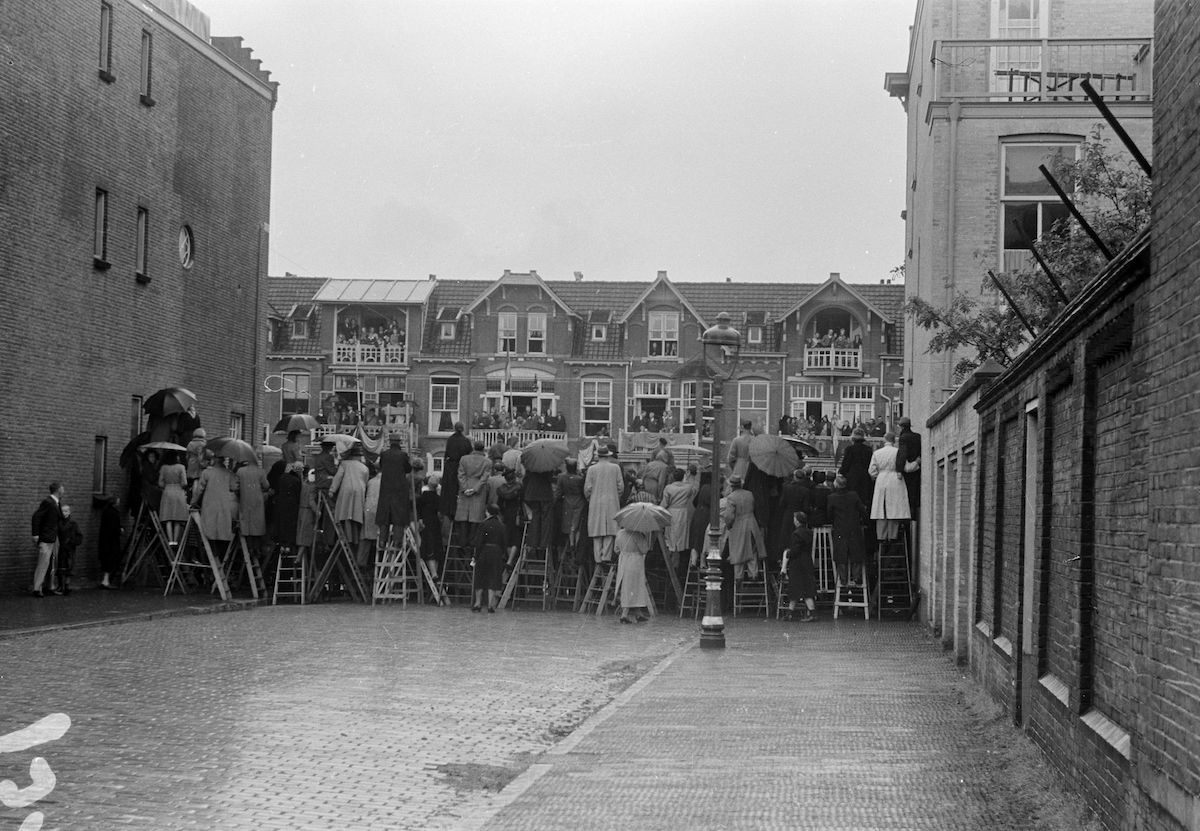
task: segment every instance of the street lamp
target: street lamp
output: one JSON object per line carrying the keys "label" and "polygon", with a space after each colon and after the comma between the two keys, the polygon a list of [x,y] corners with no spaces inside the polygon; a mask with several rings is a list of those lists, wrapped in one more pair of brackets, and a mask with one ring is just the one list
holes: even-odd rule
{"label": "street lamp", "polygon": [[[730,325],[731,316],[723,311],[717,317],[717,324],[704,331],[700,337],[705,367],[712,367],[732,361],[727,371],[712,369],[712,478],[710,484],[710,518],[705,576],[706,596],[706,610],[701,625],[700,648],[722,649],[726,646],[721,605],[721,587],[722,583],[719,516],[721,445],[721,412],[723,404],[723,383],[733,375],[741,346],[741,334]],[[697,388],[698,401],[702,391]],[[697,430],[702,426],[698,420]]]}

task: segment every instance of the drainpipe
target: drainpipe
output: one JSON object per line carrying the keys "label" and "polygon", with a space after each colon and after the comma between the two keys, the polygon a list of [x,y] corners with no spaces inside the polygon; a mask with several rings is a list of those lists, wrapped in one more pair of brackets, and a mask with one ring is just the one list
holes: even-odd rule
{"label": "drainpipe", "polygon": [[[948,295],[956,288],[956,257],[955,244],[957,233],[957,206],[956,202],[958,133],[961,116],[961,103],[955,99],[948,108],[949,126],[949,168],[948,172],[946,246],[947,255],[946,260],[947,266],[944,287]],[[945,387],[950,385],[951,375],[951,363],[947,362],[944,368],[940,386]],[[927,391],[927,395],[932,393],[932,382],[931,389]]]}

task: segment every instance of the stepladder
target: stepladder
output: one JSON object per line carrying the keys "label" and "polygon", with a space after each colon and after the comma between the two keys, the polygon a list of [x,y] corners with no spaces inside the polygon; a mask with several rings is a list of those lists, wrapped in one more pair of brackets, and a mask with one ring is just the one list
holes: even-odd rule
{"label": "stepladder", "polygon": [[363,585],[357,566],[354,552],[342,529],[334,519],[333,509],[326,494],[322,492],[319,497],[320,511],[318,523],[330,523],[334,534],[334,541],[309,590],[309,602],[316,602],[336,568],[347,591],[353,600],[366,603],[368,589]]}
{"label": "stepladder", "polygon": [[143,502],[139,508],[134,524],[133,531],[128,541],[124,560],[125,565],[121,578],[121,584],[146,574],[152,575],[156,583],[164,584],[170,572],[176,546],[171,546],[164,528],[156,511]]}
{"label": "stepladder", "polygon": [[443,569],[438,578],[439,595],[446,603],[451,601],[471,603],[474,582],[473,580],[472,551],[468,537],[469,524],[452,521],[450,537],[445,549],[445,557]]}
{"label": "stepladder", "polygon": [[608,604],[615,585],[617,569],[616,561],[607,560],[596,564],[592,577],[578,611],[585,614],[603,615]]}
{"label": "stepladder", "polygon": [[203,533],[200,523],[200,513],[194,510],[190,514],[179,543],[172,553],[170,572],[164,591],[164,596],[168,595],[176,585],[182,593],[187,593],[189,583],[197,584],[196,575],[208,571],[212,577],[212,590],[217,592],[223,601],[229,601],[231,594],[224,567],[214,551],[211,542]]}
{"label": "stepladder", "polygon": [[555,570],[551,604],[551,608],[557,608],[565,604],[569,606],[572,611],[577,611],[582,601],[587,587],[584,572],[573,553],[562,557],[559,563],[559,567]]}
{"label": "stepladder", "polygon": [[227,548],[222,561],[222,567],[228,584],[231,588],[244,577],[249,586],[253,599],[265,599],[267,595],[265,579],[262,569],[256,557],[251,554],[250,547],[245,536],[235,530],[233,539]]}
{"label": "stepladder", "polygon": [[380,547],[375,564],[372,603],[399,600],[405,609],[410,596],[419,603],[424,603],[424,590],[428,589],[431,601],[437,605],[445,605],[448,601],[442,587],[433,575],[428,565],[420,556],[420,542],[415,526],[410,524],[400,528],[394,525],[391,533]]}
{"label": "stepladder", "polygon": [[306,605],[308,589],[307,578],[308,574],[307,557],[301,554],[293,547],[281,546],[277,552],[275,577],[272,594],[272,605],[278,605],[281,599],[297,602],[302,605]]}
{"label": "stepladder", "polygon": [[499,602],[499,608],[505,608],[509,603],[514,610],[520,605],[539,605],[543,611],[548,610],[551,600],[550,588],[553,576],[550,572],[551,565],[550,550],[546,548],[534,548],[529,545],[529,524],[525,524],[516,561],[513,566]]}
{"label": "stepladder", "polygon": [[839,577],[836,584],[833,608],[833,616],[836,620],[843,612],[851,610],[861,610],[865,619],[869,620],[871,616],[871,593],[865,573],[865,567],[853,567],[848,570],[847,580],[843,582]]}
{"label": "stepladder", "polygon": [[911,582],[907,528],[902,528],[899,536],[891,540],[880,540],[876,556],[877,581],[876,592],[876,612],[881,616],[885,611],[908,614],[912,611],[914,594]]}

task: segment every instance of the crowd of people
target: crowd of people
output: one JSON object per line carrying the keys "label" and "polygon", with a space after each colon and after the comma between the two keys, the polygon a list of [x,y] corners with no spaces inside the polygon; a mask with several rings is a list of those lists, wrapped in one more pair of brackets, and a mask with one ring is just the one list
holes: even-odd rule
{"label": "crowd of people", "polygon": [[362,344],[383,347],[405,345],[406,335],[404,328],[396,318],[381,322],[377,325],[364,325],[355,317],[340,319],[337,337],[337,344]]}
{"label": "crowd of people", "polygon": [[866,436],[881,438],[888,432],[887,421],[881,417],[870,417],[866,419],[856,416],[853,421],[824,415],[819,418],[814,416],[798,417],[784,413],[779,419],[778,426],[780,434],[808,438],[824,436],[834,436],[849,437],[857,430],[862,430]]}
{"label": "crowd of people", "polygon": [[844,328],[839,330],[830,329],[823,335],[813,334],[806,342],[807,348],[861,348],[863,340],[860,333],[856,333],[851,337]]}
{"label": "crowd of people", "polygon": [[471,418],[471,428],[487,430],[519,430],[534,431],[567,432],[566,418],[548,409],[544,413],[530,407],[504,408],[495,407],[490,409],[476,411]]}
{"label": "crowd of people", "polygon": [[[522,544],[545,551],[551,569],[570,559],[588,577],[598,563],[615,561],[624,622],[646,618],[644,559],[653,540],[620,527],[616,513],[633,502],[647,502],[664,507],[671,519],[662,536],[664,562],[679,574],[701,563],[707,544],[713,486],[719,489],[718,523],[723,538],[722,559],[731,582],[756,577],[763,568],[785,574],[793,613],[802,602],[801,620],[813,619],[816,587],[811,551],[811,529],[830,525],[839,580],[854,582],[870,579],[867,566],[874,541],[896,539],[918,513],[921,439],[902,418],[898,435],[886,431],[883,446],[873,451],[862,428],[855,429],[835,475],[801,466],[788,477],[770,477],[757,468],[748,453],[755,431],[749,420],[728,447],[728,474],[714,482],[711,471],[677,464],[667,438],[660,436],[650,451],[625,459],[606,435],[596,437],[554,471],[526,470],[516,435],[490,447],[468,438],[464,424],[456,423],[445,447],[443,475],[427,475],[420,461],[410,459],[397,436],[378,457],[368,459],[360,442],[338,454],[334,438],[324,439],[319,452],[306,460],[299,432],[290,433],[278,461],[267,471],[254,462],[233,463],[209,452],[204,429],[197,429],[185,452],[142,453],[139,487],[131,496],[156,511],[170,547],[179,546],[190,513],[196,511],[199,529],[211,542],[229,542],[239,533],[265,570],[274,556],[327,557],[338,536],[322,516],[324,504],[369,584],[380,544],[411,529],[433,577],[443,572],[449,546],[461,546],[475,562],[472,608],[493,610]],[[55,541],[60,551],[72,551],[69,510],[61,505],[62,487],[55,485],[34,516],[34,537],[40,548],[34,591],[43,590]],[[104,585],[113,586],[120,568],[110,560],[104,563]]]}

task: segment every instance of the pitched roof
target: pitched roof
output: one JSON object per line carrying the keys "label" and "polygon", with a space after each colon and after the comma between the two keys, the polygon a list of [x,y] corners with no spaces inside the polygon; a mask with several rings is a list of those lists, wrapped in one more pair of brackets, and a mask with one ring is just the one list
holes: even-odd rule
{"label": "pitched roof", "polygon": [[494,281],[468,304],[464,310],[465,313],[472,313],[476,307],[482,303],[499,288],[504,285],[534,285],[540,287],[550,298],[554,302],[568,314],[575,314],[574,310],[560,298],[545,280],[533,270],[527,273],[518,273],[505,270],[502,276]]}
{"label": "pitched roof", "polygon": [[[321,278],[301,277],[289,274],[282,277],[269,277],[266,282],[267,302],[273,319],[279,322],[279,326],[269,352],[274,355],[303,356],[319,357],[323,354],[321,333],[320,314],[312,314],[314,296],[325,280]],[[293,338],[289,321],[298,318],[308,321],[308,338]]]}
{"label": "pitched roof", "polygon": [[[836,274],[831,274],[827,280],[812,287],[810,291],[795,303],[785,309],[787,310],[778,316],[778,320],[784,320],[812,298],[832,286],[841,286],[887,323],[897,323],[893,313],[886,312],[874,304],[857,289],[862,288],[875,288],[871,286],[856,286],[846,283]],[[903,293],[903,286],[896,287],[883,285],[882,288],[898,288],[902,303]]]}
{"label": "pitched roof", "polygon": [[660,271],[657,276],[646,289],[642,291],[632,303],[628,305],[618,319],[622,323],[626,322],[639,305],[643,304],[646,300],[659,285],[664,285],[673,293],[692,316],[703,324],[706,318],[702,317],[685,294],[680,292],[679,288],[668,279],[665,271]]}

